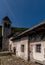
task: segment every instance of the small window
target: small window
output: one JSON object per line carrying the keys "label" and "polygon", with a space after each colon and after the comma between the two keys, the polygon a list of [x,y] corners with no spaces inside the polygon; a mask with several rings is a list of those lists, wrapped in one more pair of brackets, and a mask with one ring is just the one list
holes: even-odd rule
{"label": "small window", "polygon": [[10,24],[8,24],[8,28],[10,28]]}
{"label": "small window", "polygon": [[7,27],[7,25],[8,24],[4,23],[4,27]]}
{"label": "small window", "polygon": [[11,50],[12,44],[11,46],[10,44],[10,52]]}
{"label": "small window", "polygon": [[10,28],[10,24],[4,23],[4,27],[6,27]]}
{"label": "small window", "polygon": [[21,52],[24,52],[24,45],[21,45]]}
{"label": "small window", "polygon": [[37,44],[36,47],[36,52],[41,52],[41,44]]}

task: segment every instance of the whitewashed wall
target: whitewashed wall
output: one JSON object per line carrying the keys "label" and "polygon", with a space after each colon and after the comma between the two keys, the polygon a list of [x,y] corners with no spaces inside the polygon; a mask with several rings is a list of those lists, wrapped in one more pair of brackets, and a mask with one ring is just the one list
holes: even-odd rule
{"label": "whitewashed wall", "polygon": [[10,37],[9,42],[9,52],[10,50],[10,46],[11,44],[11,48],[12,52],[14,52],[13,48],[16,47],[16,43],[10,40],[12,39]]}
{"label": "whitewashed wall", "polygon": [[[45,45],[45,41],[40,41],[42,42],[38,42],[30,43],[30,47],[31,45],[30,49],[32,47],[33,57],[35,60],[44,61],[45,60],[44,55],[45,54],[44,51]],[[36,44],[41,44],[41,53],[36,52],[36,47],[35,49]]]}
{"label": "whitewashed wall", "polygon": [[[9,46],[11,44],[12,45],[11,49],[13,52],[13,48],[16,47],[16,55],[17,57],[21,57],[23,59],[28,60],[28,37],[24,37],[19,40],[15,40],[15,42],[14,42],[10,40],[9,41]],[[25,48],[24,52],[21,52],[21,46],[22,44],[25,45],[24,48],[25,46],[24,50]]]}
{"label": "whitewashed wall", "polygon": [[[22,58],[23,59],[28,60],[28,37],[25,37],[15,43],[17,44],[16,47],[16,55]],[[21,46],[22,44],[25,45],[24,48],[24,52],[21,52]]]}

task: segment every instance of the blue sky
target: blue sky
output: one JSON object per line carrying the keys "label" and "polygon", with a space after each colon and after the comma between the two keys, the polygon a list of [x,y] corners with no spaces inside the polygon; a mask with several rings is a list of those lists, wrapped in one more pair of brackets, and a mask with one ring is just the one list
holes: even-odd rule
{"label": "blue sky", "polygon": [[44,20],[45,20],[45,0],[0,0],[0,26],[2,22],[2,18],[6,16],[8,16],[12,22],[12,26],[19,27],[25,27],[29,28],[33,26],[38,24]]}

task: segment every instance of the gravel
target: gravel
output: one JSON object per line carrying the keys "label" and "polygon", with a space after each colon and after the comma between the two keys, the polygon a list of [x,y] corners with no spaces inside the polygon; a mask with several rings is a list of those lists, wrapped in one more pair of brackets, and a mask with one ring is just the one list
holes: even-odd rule
{"label": "gravel", "polygon": [[0,59],[0,65],[38,65],[40,64],[36,64],[32,62],[28,62],[22,59],[15,56],[1,56]]}

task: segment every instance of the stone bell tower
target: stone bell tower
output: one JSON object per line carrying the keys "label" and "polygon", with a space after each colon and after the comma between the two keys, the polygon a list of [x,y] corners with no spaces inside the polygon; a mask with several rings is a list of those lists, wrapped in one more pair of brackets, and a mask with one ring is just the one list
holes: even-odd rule
{"label": "stone bell tower", "polygon": [[9,42],[8,37],[11,33],[11,21],[10,20],[7,16],[3,18],[2,25],[2,38],[3,36],[2,41],[2,50],[7,51],[8,51],[9,47]]}

